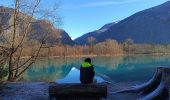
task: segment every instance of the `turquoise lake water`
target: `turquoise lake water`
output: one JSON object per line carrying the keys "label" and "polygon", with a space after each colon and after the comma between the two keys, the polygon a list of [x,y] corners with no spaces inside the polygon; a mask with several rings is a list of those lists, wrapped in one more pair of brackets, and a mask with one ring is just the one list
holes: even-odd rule
{"label": "turquoise lake water", "polygon": [[[156,67],[163,66],[170,66],[170,56],[148,56],[144,55],[146,56],[136,56],[116,57],[96,57],[92,58],[92,62],[94,66],[96,74],[104,78],[117,82],[144,82],[150,79],[153,75],[156,69]],[[20,80],[20,81],[29,82],[49,82],[54,81],[59,79],[63,79],[69,73],[73,66],[79,69],[81,64],[82,63],[84,58],[56,58],[54,59],[41,59],[36,62],[31,68],[26,71],[26,72]]]}

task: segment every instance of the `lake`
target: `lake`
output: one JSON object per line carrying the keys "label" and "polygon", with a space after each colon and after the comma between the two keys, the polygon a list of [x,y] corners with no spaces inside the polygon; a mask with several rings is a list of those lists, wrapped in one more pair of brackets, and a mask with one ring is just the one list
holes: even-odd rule
{"label": "lake", "polygon": [[[170,56],[149,56],[145,55],[141,56],[142,55],[138,56],[128,56],[122,57],[124,56],[118,57],[93,57],[92,60],[93,66],[94,64],[95,71],[97,75],[109,80],[116,82],[144,82],[150,79],[153,75],[156,69],[156,67],[163,66],[169,66],[170,64]],[[47,59],[43,58],[45,59],[40,59],[26,71],[22,78],[18,81],[27,82],[49,82],[54,81],[60,79],[62,79],[67,76],[67,75],[73,67],[75,67],[79,69],[81,64],[82,63],[84,58],[63,58]]]}

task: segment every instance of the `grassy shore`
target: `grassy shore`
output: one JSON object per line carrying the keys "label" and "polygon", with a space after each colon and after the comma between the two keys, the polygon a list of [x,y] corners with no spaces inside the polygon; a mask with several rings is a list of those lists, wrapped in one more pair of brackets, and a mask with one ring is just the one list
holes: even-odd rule
{"label": "grassy shore", "polygon": [[[110,54],[106,55],[92,55],[94,54],[90,55],[81,55],[67,56],[42,56],[44,57],[39,56],[38,58],[81,58],[92,57],[90,58],[97,57],[112,57],[127,56],[169,56],[170,54],[170,53],[157,53],[143,54],[137,53],[139,54],[122,54],[108,55]],[[27,59],[31,57],[32,56],[23,56],[20,58]]]}

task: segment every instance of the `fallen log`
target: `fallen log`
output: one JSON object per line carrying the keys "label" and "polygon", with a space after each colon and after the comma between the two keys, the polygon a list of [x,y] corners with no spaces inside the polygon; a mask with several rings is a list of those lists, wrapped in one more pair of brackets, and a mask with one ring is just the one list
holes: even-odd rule
{"label": "fallen log", "polygon": [[169,68],[167,67],[158,67],[152,79],[145,83],[141,85],[133,87],[132,89],[124,90],[116,92],[114,93],[120,93],[131,92],[135,93],[134,92],[140,93],[146,95],[143,99],[158,99],[162,98],[160,99],[165,99],[169,97],[168,86],[170,82],[170,66]]}
{"label": "fallen log", "polygon": [[83,98],[83,100],[86,98],[87,99],[93,99],[98,100],[102,98],[106,98],[107,94],[107,85],[105,84],[88,84],[86,85],[78,83],[73,83],[71,84],[54,84],[49,86],[49,93],[50,99],[53,98],[60,99],[64,100],[63,99],[69,98],[69,100],[72,99],[77,98],[81,99],[79,98]]}
{"label": "fallen log", "polygon": [[169,93],[167,87],[166,89],[163,82],[161,82],[159,86],[152,92],[144,97],[144,98],[141,99],[144,100],[157,100],[158,99],[165,100],[169,97]]}

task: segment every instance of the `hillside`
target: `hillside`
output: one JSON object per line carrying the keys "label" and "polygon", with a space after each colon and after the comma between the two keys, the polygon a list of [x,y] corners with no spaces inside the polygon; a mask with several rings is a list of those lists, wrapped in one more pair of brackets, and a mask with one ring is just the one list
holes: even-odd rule
{"label": "hillside", "polygon": [[[60,29],[56,29],[49,21],[45,20],[37,20],[33,18],[32,17],[33,22],[31,23],[29,31],[30,31],[28,36],[28,40],[36,40],[40,41],[41,40],[43,36],[47,35],[46,42],[45,40],[46,44],[48,44],[53,45],[58,43],[60,40],[62,44],[73,45],[74,45],[74,43],[70,37],[65,31]],[[11,25],[12,25],[13,11],[13,9],[12,8],[8,8],[6,7],[0,6],[0,23],[1,27],[3,27],[5,29]],[[24,31],[24,23],[26,23],[21,21],[18,26],[20,26],[17,28],[17,32],[19,36],[22,36]],[[18,20],[20,20],[24,18],[29,18],[27,19],[32,18],[27,15],[22,13],[20,13]],[[7,33],[11,30],[9,29],[7,30],[5,30],[6,35],[11,35]],[[1,38],[0,41],[3,42],[5,41]]]}
{"label": "hillside", "polygon": [[106,40],[107,39],[114,39],[121,43],[125,41],[126,39],[131,38],[136,43],[140,43],[159,44],[169,44],[170,42],[170,10],[169,12],[170,6],[170,1],[168,1],[164,3],[155,7],[141,11],[119,22],[110,26],[108,29],[102,32],[101,30],[99,35],[96,31],[85,34],[74,41],[80,44],[87,43],[87,38],[92,36],[96,38],[97,42],[101,42]]}
{"label": "hillside", "polygon": [[83,45],[88,44],[87,42],[87,38],[90,37],[98,37],[99,36],[106,31],[112,26],[113,26],[118,22],[112,22],[114,23],[110,23],[105,25],[98,30],[96,30],[92,32],[87,33],[80,37],[74,40],[77,44]]}

